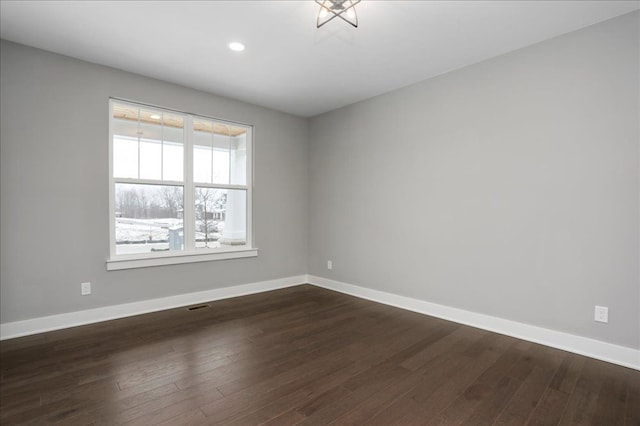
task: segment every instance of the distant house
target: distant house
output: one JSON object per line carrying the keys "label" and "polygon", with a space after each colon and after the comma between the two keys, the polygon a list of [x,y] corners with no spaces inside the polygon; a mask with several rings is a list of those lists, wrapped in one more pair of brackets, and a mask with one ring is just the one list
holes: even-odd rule
{"label": "distant house", "polygon": [[215,209],[212,213],[212,219],[222,221],[226,220],[225,219],[225,209]]}

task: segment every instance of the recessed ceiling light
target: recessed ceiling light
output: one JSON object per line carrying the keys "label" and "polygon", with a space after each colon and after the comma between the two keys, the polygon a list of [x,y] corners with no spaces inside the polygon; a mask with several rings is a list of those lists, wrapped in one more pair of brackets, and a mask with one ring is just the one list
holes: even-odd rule
{"label": "recessed ceiling light", "polygon": [[239,52],[245,50],[245,45],[239,42],[233,42],[229,44],[229,48],[234,51]]}
{"label": "recessed ceiling light", "polygon": [[150,115],[150,118],[155,120],[159,120],[161,117],[161,116],[157,114],[154,114]]}

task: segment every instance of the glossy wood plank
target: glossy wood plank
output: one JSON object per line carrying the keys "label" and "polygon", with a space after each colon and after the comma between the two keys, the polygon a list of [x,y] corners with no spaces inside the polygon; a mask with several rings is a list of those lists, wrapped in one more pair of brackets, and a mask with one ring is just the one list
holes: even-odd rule
{"label": "glossy wood plank", "polygon": [[207,309],[192,311],[181,308],[0,342],[0,423],[4,425],[24,424],[163,425],[292,425],[296,424],[379,425],[441,425],[445,424],[490,425],[550,424],[575,425],[583,424],[640,425],[640,372],[512,338],[305,285],[210,303]]}

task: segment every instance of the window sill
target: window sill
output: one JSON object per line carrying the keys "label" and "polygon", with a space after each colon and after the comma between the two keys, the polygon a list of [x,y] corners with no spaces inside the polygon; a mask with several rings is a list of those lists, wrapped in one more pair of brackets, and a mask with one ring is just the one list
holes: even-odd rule
{"label": "window sill", "polygon": [[258,253],[258,249],[249,249],[243,248],[243,249],[220,252],[194,253],[148,257],[124,258],[110,259],[106,261],[106,268],[108,271],[159,266],[200,262],[241,258],[257,257]]}

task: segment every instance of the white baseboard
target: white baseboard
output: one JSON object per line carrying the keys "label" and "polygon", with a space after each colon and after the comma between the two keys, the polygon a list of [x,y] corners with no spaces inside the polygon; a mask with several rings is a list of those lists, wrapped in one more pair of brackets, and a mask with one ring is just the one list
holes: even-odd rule
{"label": "white baseboard", "polygon": [[289,287],[306,283],[369,300],[479,328],[560,349],[634,369],[640,370],[640,350],[634,349],[579,336],[482,314],[371,289],[311,275],[296,276],[161,298],[68,313],[8,323],[0,324],[0,340],[8,339],[147,313],[268,291]]}
{"label": "white baseboard", "polygon": [[404,309],[440,318],[533,342],[597,359],[630,368],[640,370],[640,350],[621,346],[592,339],[500,318],[393,294],[336,281],[320,277],[309,275],[306,282],[320,287]]}
{"label": "white baseboard", "polygon": [[55,315],[8,323],[0,324],[0,340],[13,338],[99,322],[195,304],[279,289],[306,283],[307,275],[290,277],[228,287],[136,302],[86,310]]}

